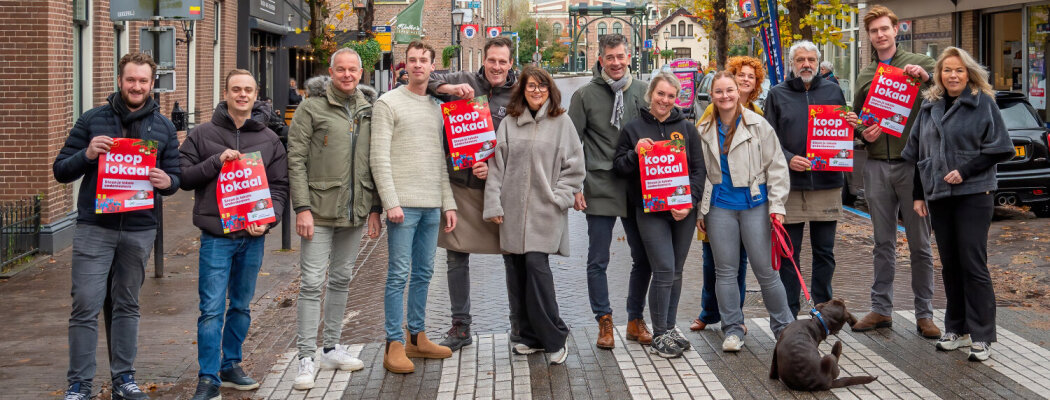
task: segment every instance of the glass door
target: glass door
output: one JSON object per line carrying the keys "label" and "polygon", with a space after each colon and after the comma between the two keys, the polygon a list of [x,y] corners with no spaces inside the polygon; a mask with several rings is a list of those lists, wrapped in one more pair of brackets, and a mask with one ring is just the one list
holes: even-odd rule
{"label": "glass door", "polygon": [[1023,88],[1024,52],[1022,33],[1022,14],[1020,10],[1009,11],[986,14],[982,16],[985,43],[982,47],[982,59],[990,71],[990,80],[994,89],[1000,91],[1014,91],[1021,92]]}

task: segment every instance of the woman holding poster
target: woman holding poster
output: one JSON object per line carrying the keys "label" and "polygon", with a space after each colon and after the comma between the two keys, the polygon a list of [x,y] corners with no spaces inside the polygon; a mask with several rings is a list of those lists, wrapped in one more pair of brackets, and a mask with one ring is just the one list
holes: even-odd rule
{"label": "woman holding poster", "polygon": [[947,351],[969,346],[969,361],[983,361],[989,359],[989,344],[996,341],[996,303],[987,263],[987,237],[994,209],[993,194],[997,189],[996,164],[1014,157],[1014,147],[994,98],[994,92],[988,83],[988,72],[965,51],[954,47],[948,47],[942,52],[934,70],[934,86],[924,93],[925,101],[916,119],[901,158],[916,164],[913,192],[914,210],[921,216],[930,216],[942,264],[942,275],[947,304],[944,320],[944,333],[936,345],[936,349]]}
{"label": "woman holding poster", "polygon": [[705,216],[696,224],[700,230],[719,232],[710,238],[715,265],[715,291],[722,320],[721,326],[724,333],[723,351],[734,352],[743,349],[745,330],[738,284],[739,264],[739,248],[744,244],[755,276],[760,284],[764,303],[770,315],[770,325],[775,337],[794,319],[788,306],[785,290],[778,274],[771,266],[771,218],[783,221],[785,210],[784,203],[790,188],[788,169],[779,141],[772,127],[763,117],[739,105],[739,86],[731,73],[721,72],[714,76],[710,92],[715,108],[713,113],[700,121],[700,134],[703,144],[707,175],[707,182],[701,205],[701,212]]}
{"label": "woman holding poster", "polygon": [[520,316],[519,328],[521,341],[512,348],[515,354],[523,355],[543,351],[549,354],[551,364],[562,364],[567,358],[566,340],[569,331],[559,314],[553,279],[548,260],[550,254],[569,255],[568,211],[573,205],[575,192],[581,191],[585,174],[583,148],[570,119],[561,106],[561,95],[548,72],[530,65],[522,70],[519,82],[513,89],[508,107],[508,115],[497,129],[495,154],[488,164],[488,174],[485,189],[483,218],[500,225],[500,244],[509,273],[507,285],[511,299],[517,299],[521,303],[512,309],[523,310],[526,315]]}
{"label": "woman holding poster", "polygon": [[649,285],[648,298],[653,330],[651,352],[665,358],[679,357],[691,345],[675,326],[684,266],[692,240],[696,218],[695,207],[703,190],[705,171],[703,156],[695,127],[674,105],[681,84],[671,73],[661,72],[652,78],[645,96],[650,106],[641,110],[640,117],[626,124],[622,129],[614,161],[614,171],[628,182],[628,206],[636,208],[633,213],[649,259],[652,275]]}

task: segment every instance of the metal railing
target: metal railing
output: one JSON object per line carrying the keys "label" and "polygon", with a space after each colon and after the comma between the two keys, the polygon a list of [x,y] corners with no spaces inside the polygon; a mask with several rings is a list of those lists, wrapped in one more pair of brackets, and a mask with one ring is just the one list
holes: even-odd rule
{"label": "metal railing", "polygon": [[12,267],[27,259],[39,251],[40,231],[40,196],[0,204],[0,273],[8,272]]}

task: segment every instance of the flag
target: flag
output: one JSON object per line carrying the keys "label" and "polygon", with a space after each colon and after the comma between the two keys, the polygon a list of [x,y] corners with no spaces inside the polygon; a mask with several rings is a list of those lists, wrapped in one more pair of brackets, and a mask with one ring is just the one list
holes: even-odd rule
{"label": "flag", "polygon": [[487,36],[490,38],[494,38],[500,36],[502,32],[502,28],[497,26],[491,26],[486,28],[487,30]]}
{"label": "flag", "polygon": [[416,0],[396,16],[396,24],[394,27],[394,43],[405,44],[421,38],[422,29],[421,20],[424,0]]}
{"label": "flag", "polygon": [[461,29],[463,36],[467,39],[471,39],[475,37],[479,29],[478,25],[474,24],[461,25]]}

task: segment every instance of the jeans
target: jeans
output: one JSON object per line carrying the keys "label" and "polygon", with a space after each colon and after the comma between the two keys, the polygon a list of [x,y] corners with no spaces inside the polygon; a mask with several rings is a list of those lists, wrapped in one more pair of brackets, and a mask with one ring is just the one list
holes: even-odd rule
{"label": "jeans", "polygon": [[554,352],[562,349],[565,345],[569,330],[559,315],[559,310],[555,290],[554,279],[549,266],[549,254],[537,252],[529,252],[525,254],[509,254],[503,256],[509,274],[508,287],[513,287],[516,295],[511,298],[518,302],[516,307],[524,312],[518,323],[522,343],[532,348],[542,348],[547,352]]}
{"label": "jeans", "polygon": [[956,196],[927,202],[938,246],[938,250],[942,264],[942,276],[947,303],[944,320],[946,332],[971,335],[974,342],[996,342],[996,304],[994,291],[987,265],[987,236],[994,210],[993,195],[986,193],[968,195]]}
{"label": "jeans", "polygon": [[[200,299],[199,309],[201,313],[197,325],[197,337],[199,376],[211,378],[215,382],[221,382],[217,373],[242,361],[242,346],[251,322],[250,307],[264,253],[265,236],[233,238],[217,236],[202,231],[199,255],[199,273],[198,288]],[[230,304],[227,309],[227,296]]]}
{"label": "jeans", "polygon": [[321,293],[327,275],[327,283],[323,308],[324,312],[323,319],[324,323],[322,343],[323,347],[333,347],[340,342],[348,295],[348,289],[353,276],[355,262],[359,252],[361,237],[366,227],[339,227],[315,226],[312,240],[302,239],[301,244],[300,273],[300,290],[297,302],[298,330],[297,340],[298,358],[314,357],[317,347],[317,332],[322,316]]}
{"label": "jeans", "polygon": [[[606,273],[609,262],[613,228],[617,217],[611,216],[587,215],[588,232],[587,281],[590,304],[596,320],[605,315],[612,313],[609,297],[608,283]],[[632,320],[642,318],[651,272],[648,259],[634,218],[632,217],[620,218],[628,244],[631,250],[632,266],[628,289],[627,304],[628,319]]]}
{"label": "jeans", "polygon": [[[703,280],[701,296],[701,311],[698,317],[700,321],[706,324],[713,324],[721,321],[721,316],[719,312],[717,298],[715,294],[716,278],[715,266],[713,252],[709,241],[702,244],[703,250],[702,256],[703,260]],[[740,261],[739,274],[737,280],[740,290],[740,303],[744,303],[746,288],[747,255],[745,247],[741,243],[740,252]]]}
{"label": "jeans", "polygon": [[681,291],[683,268],[688,255],[696,224],[696,211],[691,211],[682,221],[673,221],[668,212],[647,214],[638,209],[635,214],[639,231],[642,237],[652,270],[652,276],[649,292],[649,306],[653,329],[652,336],[659,336],[674,328],[676,324],[677,312]]}
{"label": "jeans", "polygon": [[120,231],[87,224],[78,223],[74,234],[71,277],[72,281],[72,308],[68,325],[69,367],[66,377],[69,383],[91,383],[96,373],[96,350],[98,343],[98,315],[106,302],[108,318],[106,325],[110,370],[112,377],[136,372],[133,365],[137,354],[137,340],[140,315],[139,306],[139,294],[144,278],[145,266],[151,254],[156,233],[154,229],[142,231]]}
{"label": "jeans", "polygon": [[404,333],[402,327],[405,313],[404,302],[406,285],[408,285],[407,312],[408,333],[415,334],[425,330],[425,312],[429,285],[433,270],[441,212],[440,208],[403,208],[404,218],[403,223],[393,223],[387,220],[389,261],[384,300],[386,341],[404,341]]}
{"label": "jeans", "polygon": [[770,326],[775,338],[791,322],[795,319],[789,308],[783,285],[772,267],[771,230],[768,209],[768,202],[747,210],[730,210],[712,206],[705,220],[707,230],[719,233],[711,237],[711,243],[716,269],[716,291],[722,322],[722,330],[727,336],[732,334],[744,338],[744,317],[739,299],[739,288],[737,282],[739,271],[739,249],[742,243],[751,257],[752,270],[761,288],[763,301],[770,316]]}
{"label": "jeans", "polygon": [[[813,256],[812,274],[809,282],[813,306],[831,300],[832,296],[832,278],[835,270],[834,245],[837,221],[810,221],[810,240]],[[797,274],[791,260],[784,258],[779,271],[787,296],[792,315],[797,316],[800,310],[800,295],[801,285]],[[805,223],[784,224],[793,246],[793,258],[800,271],[804,271],[800,262],[801,245]]]}

